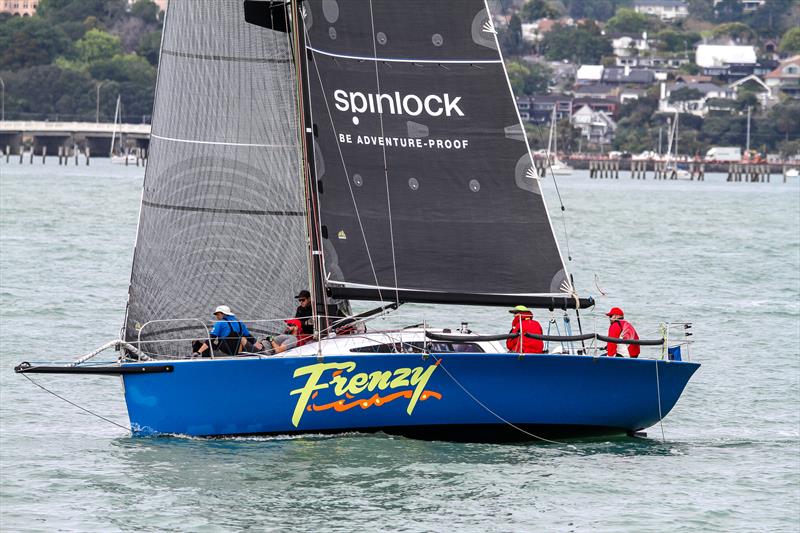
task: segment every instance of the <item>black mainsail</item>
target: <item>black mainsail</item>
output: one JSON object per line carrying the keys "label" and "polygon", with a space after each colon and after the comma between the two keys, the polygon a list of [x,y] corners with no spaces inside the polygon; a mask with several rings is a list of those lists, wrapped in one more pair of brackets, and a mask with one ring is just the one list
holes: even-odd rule
{"label": "black mainsail", "polygon": [[[245,23],[241,0],[171,0],[166,14],[150,146],[150,158],[146,172],[125,327],[125,340],[136,342],[141,326],[152,320],[141,332],[141,340],[203,337],[206,329],[195,320],[180,320],[184,317],[209,316],[215,305],[228,304],[241,319],[276,319],[291,316],[295,292],[308,286],[305,210],[297,128],[296,79],[288,34]],[[169,354],[185,348],[186,343],[144,344],[145,350]]]}
{"label": "black mainsail", "polygon": [[360,1],[310,0],[301,3],[308,62],[306,72],[313,121],[315,166],[326,280],[331,295],[364,299],[491,304],[520,303],[575,306],[571,282],[552,230],[518,112],[514,104],[489,12],[483,0],[370,0]]}

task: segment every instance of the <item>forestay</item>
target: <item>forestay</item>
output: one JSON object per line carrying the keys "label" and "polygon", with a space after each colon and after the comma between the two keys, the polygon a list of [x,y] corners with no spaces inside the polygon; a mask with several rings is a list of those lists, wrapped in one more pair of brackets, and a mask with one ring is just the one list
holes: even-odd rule
{"label": "forestay", "polygon": [[[308,285],[304,208],[298,143],[295,77],[287,34],[245,23],[241,0],[171,0],[165,22],[150,148],[130,287],[126,323],[125,340],[136,342],[140,326],[151,320],[170,320],[148,326],[142,332],[142,339],[191,338],[206,333],[198,322],[173,320],[179,317],[209,317],[214,306],[227,303],[241,319],[283,318],[292,314],[293,294]],[[186,344],[143,344],[144,350],[170,354],[187,348]]]}
{"label": "forestay", "polygon": [[524,302],[520,295],[563,296],[571,291],[565,266],[555,239],[498,47],[495,31],[483,0],[373,0],[360,2],[325,0],[303,2],[306,47],[309,51],[308,78],[315,136],[316,173],[328,287],[337,295],[392,300],[501,303],[509,299]]}

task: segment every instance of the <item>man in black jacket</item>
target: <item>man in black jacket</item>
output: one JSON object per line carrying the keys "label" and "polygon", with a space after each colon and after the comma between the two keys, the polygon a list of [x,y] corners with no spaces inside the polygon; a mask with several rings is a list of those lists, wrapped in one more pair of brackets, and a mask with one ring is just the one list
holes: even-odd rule
{"label": "man in black jacket", "polygon": [[297,299],[299,304],[296,310],[294,317],[300,319],[302,323],[302,333],[310,335],[313,335],[312,309],[310,292],[307,290],[301,290],[295,298]]}

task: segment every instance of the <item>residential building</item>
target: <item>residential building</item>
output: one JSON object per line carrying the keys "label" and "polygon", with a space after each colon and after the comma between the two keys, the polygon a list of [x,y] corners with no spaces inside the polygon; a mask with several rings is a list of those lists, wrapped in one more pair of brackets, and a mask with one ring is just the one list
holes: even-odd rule
{"label": "residential building", "polygon": [[703,70],[703,74],[713,76],[728,77],[733,69],[737,76],[744,70],[750,70],[745,75],[752,74],[757,62],[755,46],[739,45],[717,45],[699,44],[696,49],[695,63]]}
{"label": "residential building", "polygon": [[576,85],[597,83],[601,81],[602,79],[604,68],[602,65],[581,65],[576,72]]}
{"label": "residential building", "polygon": [[[744,12],[752,12],[756,10],[766,3],[766,0],[738,0],[741,5]],[[723,0],[714,0],[713,6],[716,8]]]}
{"label": "residential building", "polygon": [[575,98],[590,98],[606,100],[617,100],[620,91],[620,87],[612,85],[605,84],[599,83],[601,84],[581,85],[575,87],[573,92]]}
{"label": "residential building", "polygon": [[737,97],[740,90],[745,90],[748,92],[756,94],[760,105],[763,107],[767,107],[773,103],[774,98],[773,89],[764,82],[759,76],[752,74],[727,85],[734,93],[734,98]]}
{"label": "residential building", "polygon": [[645,85],[652,84],[655,80],[655,74],[652,70],[642,69],[634,69],[627,67],[609,67],[604,69],[602,79],[603,83],[617,85],[629,84],[640,85]]}
{"label": "residential building", "polygon": [[39,0],[0,0],[0,13],[9,13],[15,16],[33,16],[35,13],[39,3]]}
{"label": "residential building", "polygon": [[617,113],[619,109],[619,101],[616,99],[604,99],[588,97],[573,98],[573,111],[585,106],[588,107],[594,111],[601,111],[613,118]]}
{"label": "residential building", "polygon": [[777,68],[776,68],[765,76],[765,82],[773,91],[777,90],[786,95],[792,98],[800,98],[800,55],[796,55],[780,62]]}
{"label": "residential building", "polygon": [[561,19],[557,20],[544,18],[531,23],[524,23],[521,25],[522,37],[524,41],[535,44],[541,41],[544,37],[544,35],[551,31],[555,25],[560,25],[569,26],[574,24],[572,19]]}
{"label": "residential building", "polygon": [[608,144],[613,140],[617,125],[610,115],[603,111],[595,110],[587,105],[583,105],[572,115],[572,125],[580,130],[582,136],[592,142],[603,144]]}
{"label": "residential building", "polygon": [[[665,83],[661,84],[660,98],[659,103],[659,112],[666,113],[673,113],[677,111],[684,113],[689,113],[697,116],[704,117],[708,114],[709,108],[707,104],[708,100],[715,99],[728,99],[732,100],[735,96],[735,91],[727,86],[720,86],[710,83],[686,83],[680,82],[669,85]],[[683,89],[690,91],[696,95],[696,97],[679,101],[674,101],[671,98],[672,93]]]}
{"label": "residential building", "polygon": [[687,3],[681,0],[636,0],[634,3],[634,9],[637,13],[641,13],[657,17],[663,21],[673,21],[685,18],[689,15]]}
{"label": "residential building", "polygon": [[528,122],[540,124],[549,122],[551,120],[553,109],[556,109],[557,120],[570,119],[573,112],[572,97],[561,94],[550,94],[546,95],[534,95],[517,98],[517,104],[522,120]]}
{"label": "residential building", "polygon": [[627,58],[636,57],[649,54],[651,50],[646,31],[640,39],[628,36],[622,36],[612,40],[612,46],[615,56],[621,58]]}

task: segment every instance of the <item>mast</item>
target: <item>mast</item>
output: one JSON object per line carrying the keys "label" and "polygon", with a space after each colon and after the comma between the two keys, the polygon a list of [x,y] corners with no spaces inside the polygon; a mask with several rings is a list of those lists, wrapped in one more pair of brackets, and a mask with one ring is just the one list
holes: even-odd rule
{"label": "mast", "polygon": [[324,280],[323,257],[319,216],[314,148],[313,124],[309,102],[308,69],[308,57],[306,47],[303,16],[304,8],[299,0],[291,0],[291,17],[295,62],[297,77],[298,105],[302,153],[302,164],[306,203],[306,223],[308,235],[308,256],[310,288],[312,303],[314,329],[320,336],[329,329],[328,302]]}
{"label": "mast", "polygon": [[747,124],[746,147],[746,153],[748,153],[748,155],[750,151],[750,147],[751,115],[751,106],[748,106],[747,111]]}
{"label": "mast", "polygon": [[114,120],[114,124],[112,130],[112,139],[111,141],[109,157],[112,157],[114,154],[114,147],[116,139],[116,133],[119,116],[120,110],[120,95],[118,95],[115,110]]}

